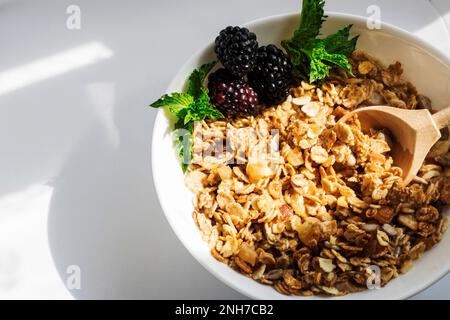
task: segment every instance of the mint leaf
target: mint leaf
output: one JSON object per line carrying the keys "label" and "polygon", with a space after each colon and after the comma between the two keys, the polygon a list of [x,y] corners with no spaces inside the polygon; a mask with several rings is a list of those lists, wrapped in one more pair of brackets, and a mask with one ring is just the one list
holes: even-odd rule
{"label": "mint leaf", "polygon": [[196,100],[201,94],[201,93],[203,86],[204,81],[207,75],[216,64],[218,62],[214,61],[209,63],[204,64],[198,69],[194,70],[191,74],[188,80],[188,88],[187,93],[194,97]]}
{"label": "mint leaf", "polygon": [[191,121],[201,121],[205,119],[217,120],[224,117],[222,113],[218,110],[211,104],[209,98],[207,89],[202,87],[200,95],[196,101],[187,110],[186,115],[184,119],[184,123],[186,124]]}
{"label": "mint leaf", "polygon": [[217,62],[212,62],[203,65],[198,69],[192,72],[188,80],[188,89],[186,93],[180,93],[176,92],[171,94],[166,94],[149,106],[156,108],[163,107],[168,107],[170,112],[174,114],[177,118],[174,128],[174,145],[181,160],[182,171],[185,172],[192,158],[193,127],[195,121],[202,121],[206,119],[216,120],[224,117],[222,113],[215,108],[210,102],[207,88],[204,85],[204,81],[207,75]]}
{"label": "mint leaf", "polygon": [[195,101],[191,95],[184,93],[172,93],[171,95],[167,94],[151,104],[150,106],[156,108],[169,106],[169,110],[173,113],[178,117],[179,113],[184,109],[190,106]]}
{"label": "mint leaf", "polygon": [[181,127],[181,128],[174,130],[185,129],[184,131],[177,134],[174,140],[174,145],[177,151],[179,157],[181,161],[181,166],[184,174],[192,158],[192,128],[185,128]]}
{"label": "mint leaf", "polygon": [[358,36],[349,39],[350,35],[350,30],[353,25],[349,25],[324,39],[323,40],[326,51],[330,53],[338,53],[346,55],[350,55],[355,49],[357,40],[358,40]]}
{"label": "mint leaf", "polygon": [[208,92],[205,88],[203,88],[197,102],[194,106],[198,115],[201,119],[196,120],[199,121],[208,118],[212,120],[216,120],[222,118],[224,118],[224,115],[211,104],[209,99]]}
{"label": "mint leaf", "polygon": [[310,41],[306,48],[301,51],[309,58],[310,62],[310,66],[309,81],[312,83],[316,81],[321,80],[328,76],[329,72],[333,64],[341,68],[350,73],[352,72],[351,66],[347,58],[344,54],[334,53],[330,53],[326,51],[325,44],[325,40],[320,40],[315,39]]}
{"label": "mint leaf", "polygon": [[195,112],[194,114],[191,110],[187,110],[186,114],[183,121],[184,125],[185,125],[192,121],[196,121],[195,118]]}
{"label": "mint leaf", "polygon": [[156,101],[151,104],[152,107],[156,108],[168,106],[187,106],[194,102],[194,100],[192,96],[188,94],[184,93],[173,93],[171,94],[166,94]]}
{"label": "mint leaf", "polygon": [[292,38],[288,40],[283,41],[282,45],[287,51],[292,50],[297,50],[310,39],[315,38],[319,35],[322,24],[325,20],[326,16],[324,16],[324,8],[325,2],[322,0],[303,0],[301,13],[300,16],[299,25],[297,29],[294,33]]}
{"label": "mint leaf", "polygon": [[300,17],[300,22],[298,27],[291,39],[282,41],[282,45],[289,56],[294,67],[293,73],[295,77],[303,79],[307,78],[311,82],[315,82],[323,79],[327,77],[333,65],[335,65],[350,73],[352,72],[348,57],[355,49],[358,37],[350,38],[350,33],[351,25],[345,27],[324,39],[319,39],[320,30],[326,17],[324,14],[324,0],[304,0]]}

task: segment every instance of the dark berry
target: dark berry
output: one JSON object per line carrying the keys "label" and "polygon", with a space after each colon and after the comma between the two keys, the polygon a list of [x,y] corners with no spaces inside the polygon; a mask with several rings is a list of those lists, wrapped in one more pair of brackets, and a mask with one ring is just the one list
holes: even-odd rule
{"label": "dark berry", "polygon": [[215,40],[215,51],[219,60],[225,68],[235,75],[241,77],[245,76],[253,68],[258,47],[258,43],[256,39],[256,35],[248,30],[247,28],[233,27],[230,26],[223,30],[222,30]]}
{"label": "dark berry", "polygon": [[231,74],[228,70],[222,68],[209,75],[208,82],[208,87],[210,99],[214,106],[226,116],[231,117],[235,117],[249,115],[256,115],[258,112],[258,97],[255,91],[244,81]]}
{"label": "dark berry", "polygon": [[267,46],[263,46],[258,49],[255,66],[252,72],[248,76],[249,82],[258,94],[260,101],[267,105],[274,105],[282,102],[288,97],[292,76],[292,64],[286,55],[274,45],[269,45]]}

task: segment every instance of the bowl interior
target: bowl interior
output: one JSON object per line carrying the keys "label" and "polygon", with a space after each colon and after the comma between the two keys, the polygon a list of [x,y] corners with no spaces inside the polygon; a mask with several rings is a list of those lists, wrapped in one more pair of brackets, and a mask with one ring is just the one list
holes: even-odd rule
{"label": "bowl interior", "polygon": [[[192,218],[192,195],[184,185],[184,178],[175,152],[173,148],[169,125],[169,120],[164,112],[160,110],[155,122],[152,146],[152,160],[154,180],[159,199],[166,216],[176,234],[187,249],[204,267],[228,285],[251,298],[264,299],[305,299],[301,297],[283,296],[271,287],[262,285],[238,273],[211,257],[208,246],[201,238]],[[448,58],[421,40],[397,28],[384,24],[380,30],[368,30],[365,18],[341,14],[328,13],[329,18],[324,26],[323,34],[329,34],[346,25],[353,24],[352,33],[360,35],[357,48],[365,50],[387,64],[400,60],[404,69],[404,76],[412,82],[420,92],[431,98],[435,109],[440,109],[446,106],[450,100],[450,63]],[[424,289],[446,274],[450,269],[450,260],[447,256],[450,245],[450,237],[447,232],[441,242],[417,261],[411,271],[392,281],[381,290],[370,290],[337,298],[352,299],[400,299],[408,297]],[[288,14],[261,19],[247,24],[251,31],[255,32],[260,44],[279,43],[290,36],[297,25],[298,14]],[[181,91],[190,72],[201,64],[215,59],[212,43],[197,53],[185,64],[169,86],[168,92]],[[320,297],[309,297],[315,299],[320,299]]]}

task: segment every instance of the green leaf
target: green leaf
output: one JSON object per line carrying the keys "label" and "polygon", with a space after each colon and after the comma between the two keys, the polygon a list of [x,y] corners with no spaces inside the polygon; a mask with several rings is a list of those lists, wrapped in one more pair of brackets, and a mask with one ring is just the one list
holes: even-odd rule
{"label": "green leaf", "polygon": [[185,125],[192,121],[198,121],[197,118],[196,113],[191,110],[187,110],[186,116],[185,116],[183,121],[184,125]]}
{"label": "green leaf", "polygon": [[224,118],[224,115],[211,104],[209,99],[208,92],[205,88],[203,88],[199,97],[198,101],[196,105],[199,111],[203,118],[202,120],[206,118],[210,118],[212,120],[216,120],[222,118]]}
{"label": "green leaf", "polygon": [[215,120],[224,117],[209,101],[208,91],[202,86],[199,97],[195,101],[195,102],[180,111],[178,115],[178,120],[175,125],[175,130],[182,129],[186,130],[190,134],[185,133],[182,137],[175,139],[175,145],[178,150],[179,155],[183,172],[187,169],[189,163],[192,158],[192,137],[194,122],[208,119]]}
{"label": "green leaf", "polygon": [[204,104],[198,103],[193,105],[192,109],[189,109],[184,119],[184,124],[191,122],[197,121],[201,121],[207,119],[215,120],[219,119],[223,117],[222,113],[211,106]]}
{"label": "green leaf", "polygon": [[309,83],[313,83],[319,80],[326,78],[329,73],[329,71],[331,68],[330,66],[324,63],[320,60],[313,60],[311,61],[310,70],[310,74]]}
{"label": "green leaf", "polygon": [[304,0],[302,10],[300,16],[300,22],[298,27],[291,39],[282,41],[282,45],[288,54],[294,67],[293,73],[296,78],[303,79],[307,78],[311,83],[326,78],[329,74],[331,67],[335,65],[351,73],[351,66],[347,58],[355,49],[358,37],[350,38],[350,30],[352,25],[347,26],[339,30],[335,33],[323,39],[318,38],[323,23],[326,17],[324,14],[324,0]]}
{"label": "green leaf", "polygon": [[181,164],[181,165],[183,173],[185,173],[186,172],[189,165],[190,164],[184,163]]}
{"label": "green leaf", "polygon": [[188,80],[188,88],[187,93],[194,97],[196,99],[200,96],[202,89],[204,86],[203,84],[205,79],[207,75],[216,64],[218,62],[214,61],[209,63],[204,64],[199,68],[193,71],[190,76]]}
{"label": "green leaf", "polygon": [[191,95],[184,93],[173,93],[169,95],[167,94],[151,104],[150,106],[156,108],[169,106],[169,110],[177,116],[178,116],[181,111],[182,110],[190,106],[195,101]]}
{"label": "green leaf", "polygon": [[192,158],[192,129],[186,128],[179,128],[174,131],[181,129],[185,129],[182,133],[184,134],[177,135],[174,139],[174,145],[176,149],[181,162],[181,166],[184,174]]}
{"label": "green leaf", "polygon": [[200,121],[208,119],[216,120],[224,117],[222,113],[215,108],[210,102],[208,91],[204,85],[204,81],[207,75],[217,62],[212,62],[203,65],[198,69],[193,71],[188,80],[188,89],[186,93],[177,93],[167,94],[151,104],[151,107],[157,108],[162,107],[168,107],[170,112],[174,114],[177,118],[174,128],[175,132],[181,129],[185,131],[178,132],[182,135],[178,134],[174,135],[174,145],[180,158],[183,172],[185,172],[192,158],[193,127],[195,121]]}
{"label": "green leaf", "polygon": [[210,103],[208,93],[206,89],[202,88],[199,98],[190,107],[187,111],[187,113],[184,119],[184,123],[186,124],[191,121],[201,121],[206,119],[216,120],[225,116],[219,111]]}
{"label": "green leaf", "polygon": [[322,0],[303,0],[298,29],[295,31],[291,39],[283,41],[282,45],[290,55],[292,51],[297,51],[309,40],[316,37],[320,34],[320,30],[322,25],[325,20],[326,16],[324,16],[324,8],[325,2]]}
{"label": "green leaf", "polygon": [[325,47],[325,42],[322,40],[315,40],[309,45],[313,48],[310,51],[306,50],[302,51],[309,56],[310,60],[310,75],[309,79],[311,83],[321,80],[327,77],[331,68],[331,65],[336,65],[348,72],[351,73],[352,69],[350,64],[347,58],[344,54],[332,53],[328,53]]}
{"label": "green leaf", "polygon": [[343,54],[348,56],[355,50],[357,41],[358,40],[358,36],[349,39],[350,34],[350,30],[353,25],[349,25],[341,29],[334,34],[331,35],[324,39],[323,40],[326,51],[330,53],[338,53]]}

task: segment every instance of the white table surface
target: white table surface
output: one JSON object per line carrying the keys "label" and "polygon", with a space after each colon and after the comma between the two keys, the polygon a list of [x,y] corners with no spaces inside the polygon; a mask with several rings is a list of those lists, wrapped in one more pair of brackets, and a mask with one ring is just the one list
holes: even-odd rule
{"label": "white table surface", "polygon": [[[161,299],[244,299],[246,298],[215,279],[190,256],[171,230],[164,217],[155,194],[150,165],[150,144],[155,111],[145,107],[161,94],[184,61],[201,46],[214,38],[218,31],[228,25],[237,25],[256,18],[299,10],[299,2],[295,0],[183,0],[147,1],[77,0],[30,1],[0,0],[0,187],[0,299],[134,298]],[[443,50],[449,50],[450,2],[446,0],[385,1],[369,0],[327,0],[327,10],[366,15],[367,5],[380,5],[382,19],[414,32]],[[450,299],[450,275],[413,298],[432,299]],[[81,30],[70,30],[66,28],[67,7],[75,2],[81,8]],[[67,268],[72,265],[80,266],[81,273],[81,289],[66,290]]]}

